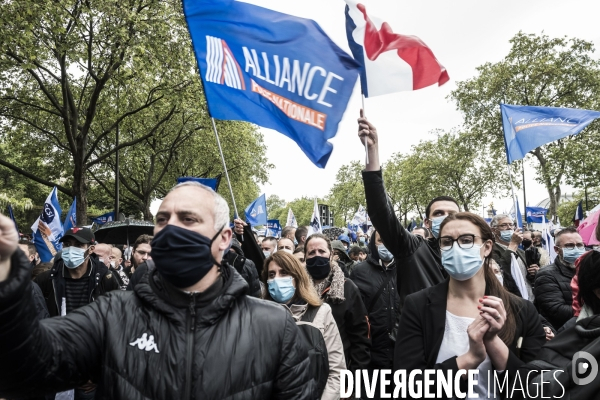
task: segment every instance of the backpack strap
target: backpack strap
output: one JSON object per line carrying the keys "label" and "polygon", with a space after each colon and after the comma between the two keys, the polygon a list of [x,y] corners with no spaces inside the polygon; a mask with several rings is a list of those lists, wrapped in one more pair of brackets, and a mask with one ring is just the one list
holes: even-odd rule
{"label": "backpack strap", "polygon": [[300,321],[312,323],[320,308],[320,306],[318,307],[308,305],[307,308]]}

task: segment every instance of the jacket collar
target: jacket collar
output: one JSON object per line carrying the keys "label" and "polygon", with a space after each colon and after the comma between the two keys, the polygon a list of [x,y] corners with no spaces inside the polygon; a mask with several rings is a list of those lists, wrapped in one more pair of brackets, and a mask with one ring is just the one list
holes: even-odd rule
{"label": "jacket collar", "polygon": [[563,263],[559,255],[557,255],[555,259],[555,264],[562,275],[567,276],[565,277],[572,278],[575,274],[575,268],[572,268]]}

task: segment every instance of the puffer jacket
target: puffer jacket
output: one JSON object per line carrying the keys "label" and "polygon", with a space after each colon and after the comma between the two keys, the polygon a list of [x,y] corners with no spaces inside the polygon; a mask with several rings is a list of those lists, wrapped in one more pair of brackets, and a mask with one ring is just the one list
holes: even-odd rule
{"label": "puffer jacket", "polygon": [[548,320],[553,326],[557,330],[570,319],[575,315],[572,306],[572,300],[571,281],[575,274],[575,269],[567,266],[557,257],[554,263],[540,269],[536,275],[534,290],[535,298],[535,304],[540,314]]}
{"label": "puffer jacket", "polygon": [[[352,272],[351,279],[359,289],[369,317],[372,341],[371,354],[371,369],[391,369],[393,364],[394,349],[395,343],[390,337],[399,316],[400,299],[397,288],[395,261],[386,267],[382,266],[373,256],[369,255],[366,260],[355,267]],[[373,298],[387,280],[387,284],[377,299]]]}
{"label": "puffer jacket", "polygon": [[387,197],[383,183],[382,170],[377,171],[362,171],[368,213],[374,226],[388,250],[393,254],[396,261],[397,270],[397,286],[402,307],[405,297],[411,294],[443,282],[448,276],[441,263],[441,253],[437,239],[433,238],[427,239],[412,234],[405,229],[396,216],[394,210]]}
{"label": "puffer jacket", "polygon": [[[31,278],[24,253],[18,249],[11,259],[10,277],[0,284],[0,397],[30,396],[69,389],[91,380],[99,384],[96,399],[124,400],[169,399],[313,399],[315,387],[309,375],[309,357],[292,316],[281,306],[244,295],[248,284],[231,266],[223,265],[221,278],[203,294],[186,294],[165,283],[156,269],[150,269],[133,292],[116,290],[65,316],[37,321],[31,297]],[[201,296],[218,284],[214,297],[207,300]]]}
{"label": "puffer jacket", "polygon": [[235,268],[238,273],[245,279],[249,286],[249,295],[259,298],[261,297],[261,288],[257,270],[253,261],[245,257],[240,244],[236,239],[232,239],[232,248],[236,250],[235,252],[229,251],[226,255],[228,263]]}
{"label": "puffer jacket", "polygon": [[[326,386],[321,396],[321,400],[337,400],[340,396],[340,378],[341,370],[346,370],[346,362],[344,356],[344,350],[340,335],[329,304],[324,303],[319,308],[311,324],[321,331],[327,350],[329,366],[329,373]],[[293,304],[289,306],[285,306],[291,313],[296,321],[300,321],[308,308],[308,304]]]}

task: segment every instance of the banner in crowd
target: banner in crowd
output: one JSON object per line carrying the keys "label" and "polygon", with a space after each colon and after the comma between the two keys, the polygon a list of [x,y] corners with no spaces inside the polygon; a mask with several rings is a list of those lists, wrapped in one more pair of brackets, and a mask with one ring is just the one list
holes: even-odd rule
{"label": "banner in crowd", "polygon": [[365,208],[361,205],[359,205],[359,207],[352,220],[349,225],[360,226],[366,224],[367,220],[367,213]]}
{"label": "banner in crowd", "polygon": [[187,177],[181,177],[177,178],[177,184],[182,183],[188,181],[192,181],[197,182],[209,187],[215,191],[217,192],[220,181],[220,174],[218,177],[213,178],[209,178]]}
{"label": "banner in crowd", "polygon": [[114,211],[107,213],[95,218],[92,218],[92,221],[98,225],[102,225],[115,220]]}
{"label": "banner in crowd", "polygon": [[544,219],[545,219],[547,223],[547,219],[546,215],[548,211],[548,209],[540,207],[526,207],[526,219],[528,223],[542,223]]}
{"label": "banner in crowd", "polygon": [[506,151],[508,164],[525,157],[528,152],[546,144],[571,135],[576,135],[596,119],[600,117],[600,112],[581,109],[531,106],[524,106],[500,104]]}
{"label": "banner in crowd", "polygon": [[354,57],[362,66],[360,73],[362,92],[366,98],[396,92],[417,90],[435,84],[442,85],[449,80],[448,72],[438,61],[427,45],[416,36],[395,34],[389,24],[380,20],[372,15],[367,9],[370,0],[345,0],[347,4],[345,9],[347,38]]}
{"label": "banner in crowd", "polygon": [[296,219],[290,207],[288,210],[288,214],[286,222],[286,226],[291,226],[295,228],[299,227],[298,226]]}
{"label": "banner in crowd", "polygon": [[282,228],[280,224],[279,220],[267,220],[267,226],[265,234],[266,237],[272,236],[278,238],[282,237],[281,236]]}
{"label": "banner in crowd", "polygon": [[63,225],[64,232],[66,232],[70,229],[77,226],[76,211],[76,198],[74,198],[72,203],[66,216]]}
{"label": "banner in crowd", "polygon": [[239,1],[227,0],[183,0],[183,6],[203,84],[210,114],[214,118],[226,120],[242,120],[275,130],[294,140],[313,163],[321,168],[325,167],[333,149],[328,140],[335,136],[358,76],[359,64],[335,44],[314,21],[277,12],[261,7]]}
{"label": "banner in crowd", "polygon": [[57,195],[57,188],[54,187],[45,202],[40,215],[31,227],[33,234],[33,238],[35,246],[42,262],[49,262],[55,256],[58,251],[62,250],[62,244],[59,242],[63,235],[63,226],[60,219],[62,212]]}
{"label": "banner in crowd", "polygon": [[249,205],[245,210],[246,222],[252,226],[263,225],[267,225],[267,216],[266,199],[265,194],[262,194]]}
{"label": "banner in crowd", "polygon": [[315,233],[322,233],[322,227],[318,208],[317,199],[316,197],[314,201],[313,213],[308,228],[308,232],[307,237],[310,236]]}

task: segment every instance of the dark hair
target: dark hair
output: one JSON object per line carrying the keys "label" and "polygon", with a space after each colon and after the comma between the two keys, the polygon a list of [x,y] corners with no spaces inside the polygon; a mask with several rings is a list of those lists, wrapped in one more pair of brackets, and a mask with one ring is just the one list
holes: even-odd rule
{"label": "dark hair", "polygon": [[559,231],[555,233],[555,243],[558,242],[558,238],[564,234],[571,233],[578,233],[577,228],[571,226],[569,227],[563,228]]}
{"label": "dark hair", "polygon": [[600,288],[600,252],[596,251],[589,251],[580,258],[579,260],[577,277],[579,289],[577,296],[578,301],[582,305],[588,305],[592,310],[594,314],[600,314],[600,297],[599,299],[593,291]]}
{"label": "dark hair", "polygon": [[[304,246],[307,250],[309,241],[313,240],[314,239],[321,239],[325,240],[328,248],[330,252],[330,254],[333,254],[333,249],[331,243],[331,241],[328,236],[318,233],[314,233],[306,239]],[[306,251],[305,252],[305,258],[307,258],[306,256],[308,255]]]}
{"label": "dark hair", "polygon": [[357,255],[361,253],[366,254],[365,249],[360,246],[356,245],[355,245],[351,247],[348,253],[350,255]]}
{"label": "dark hair", "polygon": [[35,266],[32,270],[32,278],[34,278],[38,275],[46,271],[51,269],[53,267],[53,263],[49,262],[44,262],[46,263],[41,263]]}
{"label": "dark hair", "polygon": [[28,249],[28,256],[36,255],[37,254],[37,250],[34,243],[33,243],[27,239],[20,239],[18,243],[20,245],[27,245]]}
{"label": "dark hair", "polygon": [[460,207],[455,199],[449,196],[439,196],[430,201],[425,210],[425,214],[426,218],[429,218],[432,205],[437,202],[442,201],[449,201],[455,203],[460,210]]}
{"label": "dark hair", "polygon": [[301,241],[302,236],[306,237],[308,233],[308,231],[307,227],[303,226],[297,228],[295,233],[295,237],[298,243],[302,243],[302,239]]}
{"label": "dark hair", "polygon": [[291,232],[297,228],[295,228],[291,226],[287,226],[285,227],[284,227],[281,233],[281,236],[282,238],[285,237]]}
{"label": "dark hair", "polygon": [[300,252],[304,253],[304,246],[302,245],[297,246],[294,250],[293,253],[293,254],[300,253]]}
{"label": "dark hair", "polygon": [[144,244],[148,244],[150,245],[154,237],[146,234],[142,234],[144,235],[140,235],[136,240],[133,246],[132,250],[135,251],[139,245]]}
{"label": "dark hair", "polygon": [[415,230],[423,230],[424,234],[423,237],[426,239],[428,239],[430,236],[429,230],[427,228],[423,227],[417,227],[413,229],[411,233],[415,234],[414,233]]}
{"label": "dark hair", "polygon": [[[486,286],[484,294],[499,297],[503,303],[508,317],[498,335],[508,347],[511,345],[516,331],[516,315],[519,311],[516,307],[518,303],[510,292],[507,291],[496,277],[490,265],[492,258],[492,252],[485,258],[483,267]],[[445,218],[440,227],[440,239],[446,225],[451,222],[458,220],[470,222],[479,229],[482,242],[489,241],[495,242],[493,233],[491,228],[483,218],[476,214],[469,212],[460,212],[458,213],[449,215]]]}

